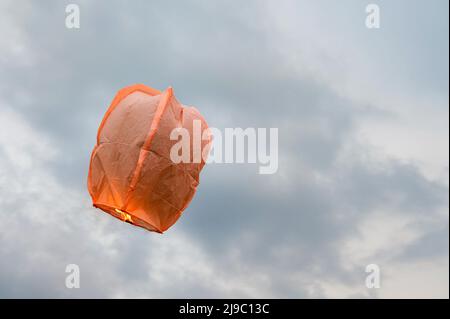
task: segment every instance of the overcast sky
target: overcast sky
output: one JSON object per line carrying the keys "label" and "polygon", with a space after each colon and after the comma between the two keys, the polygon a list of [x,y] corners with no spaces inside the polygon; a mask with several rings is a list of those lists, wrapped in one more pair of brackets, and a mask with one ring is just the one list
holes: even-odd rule
{"label": "overcast sky", "polygon": [[[346,298],[449,297],[449,182],[448,1],[372,1],[380,5],[381,29],[368,29],[365,25],[367,1],[41,1],[18,1],[0,0],[0,297],[154,297]],[[176,224],[162,235],[126,224],[92,207],[86,184],[90,156],[102,116],[118,89],[138,82],[162,90],[171,85],[182,104],[197,106],[211,127],[279,127],[279,170],[274,175],[259,175],[257,164],[210,164],[202,172],[196,197]],[[80,29],[65,28],[65,6],[70,3],[78,3],[81,11]],[[376,263],[381,269],[381,289],[367,289],[365,266]],[[81,276],[80,289],[66,289],[66,264],[79,264]]]}

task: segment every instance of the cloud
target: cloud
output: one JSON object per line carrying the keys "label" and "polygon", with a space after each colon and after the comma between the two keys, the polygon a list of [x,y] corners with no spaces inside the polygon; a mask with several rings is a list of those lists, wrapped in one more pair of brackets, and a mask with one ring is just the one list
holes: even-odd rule
{"label": "cloud", "polygon": [[[405,297],[418,296],[448,297],[448,284],[438,278],[448,278],[448,122],[441,119],[448,118],[448,66],[448,38],[442,28],[446,21],[442,3],[407,5],[382,3],[382,29],[370,34],[364,27],[364,6],[350,0],[343,5],[330,2],[285,2],[276,8],[272,2],[248,2],[238,8],[226,2],[213,5],[208,2],[146,4],[143,0],[128,4],[102,1],[81,3],[81,29],[69,30],[64,27],[64,3],[37,6],[30,2],[2,4],[0,19],[9,33],[0,41],[0,127],[0,189],[3,194],[0,207],[6,213],[0,224],[1,297]],[[177,224],[162,236],[126,225],[91,207],[85,185],[89,158],[101,118],[117,89],[138,81],[162,89],[172,84],[180,101],[198,107],[210,125],[217,127],[279,127],[279,169],[276,175],[257,175],[257,166],[248,164],[208,165],[202,173],[198,193]],[[364,286],[366,264],[379,263],[383,275],[382,288],[374,292]],[[66,264],[75,263],[81,267],[81,290],[69,290],[64,285]],[[421,36],[413,39],[404,28],[405,18],[423,11],[425,21],[411,27]],[[423,275],[413,288],[404,283]]]}

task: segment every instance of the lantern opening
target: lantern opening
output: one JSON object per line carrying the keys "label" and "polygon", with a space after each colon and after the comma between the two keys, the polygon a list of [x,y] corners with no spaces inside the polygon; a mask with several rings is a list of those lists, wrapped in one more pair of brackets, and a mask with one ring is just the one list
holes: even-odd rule
{"label": "lantern opening", "polygon": [[131,215],[119,209],[115,208],[115,211],[120,214],[121,218],[123,221],[128,223],[133,224],[133,219],[132,221]]}
{"label": "lantern opening", "polygon": [[[93,204],[94,207],[99,208],[116,218],[124,222],[126,222],[135,226],[141,227],[146,229],[152,231],[159,233],[163,233],[163,231],[158,228],[152,223],[147,222],[144,220],[140,218],[135,214],[131,214],[124,211],[118,208],[113,207],[101,204]],[[130,217],[125,217],[128,215]]]}

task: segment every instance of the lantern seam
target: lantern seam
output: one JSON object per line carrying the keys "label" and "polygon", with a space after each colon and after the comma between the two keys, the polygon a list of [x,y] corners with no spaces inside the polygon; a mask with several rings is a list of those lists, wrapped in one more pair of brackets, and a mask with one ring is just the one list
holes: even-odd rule
{"label": "lantern seam", "polygon": [[[137,164],[136,165],[131,182],[130,182],[123,206],[122,205],[121,210],[127,211],[127,207],[131,198],[131,196],[140,177],[141,172],[144,162],[148,155],[150,146],[160,122],[162,117],[173,94],[173,90],[170,86],[163,94],[158,106],[155,116],[152,121],[148,134],[144,143],[141,148]],[[161,228],[154,226],[159,230]]]}
{"label": "lantern seam", "polygon": [[[115,109],[118,104],[124,99],[130,95],[135,92],[141,92],[153,96],[161,94],[162,92],[156,89],[154,89],[143,84],[135,84],[122,89],[115,96],[103,118],[98,130],[97,135],[97,140],[93,150],[91,154],[90,163],[90,167],[91,167],[95,155],[100,145],[105,143],[100,143],[100,135],[110,115]],[[92,177],[91,170],[89,170],[88,177],[88,187],[90,190],[90,181]],[[152,223],[144,221],[156,229],[157,231],[162,233],[162,231]],[[96,206],[96,203],[92,194],[90,194],[93,201],[93,206]],[[125,206],[128,200],[128,191],[125,200]],[[172,93],[172,89],[173,88],[169,87],[168,92],[170,89],[170,93]],[[136,217],[132,214],[129,214],[134,217]],[[147,136],[146,142],[149,137]],[[107,186],[111,187],[110,185]]]}

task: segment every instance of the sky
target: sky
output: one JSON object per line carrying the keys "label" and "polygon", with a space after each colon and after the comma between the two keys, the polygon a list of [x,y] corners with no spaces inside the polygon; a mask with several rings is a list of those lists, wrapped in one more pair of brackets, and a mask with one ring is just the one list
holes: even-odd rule
{"label": "sky", "polygon": [[[228,1],[22,1],[0,0],[0,298],[449,298],[449,93],[448,4],[447,0],[421,1]],[[204,166],[195,198],[176,224],[161,235],[124,223],[93,207],[86,186],[90,154],[96,142],[97,129],[108,106],[118,89],[138,82],[162,90],[171,85],[179,102],[197,107],[210,126],[219,128],[276,127],[279,131],[278,171],[271,175],[260,175],[256,164],[212,164]],[[69,29],[65,25],[65,8],[70,2],[80,5],[80,29]],[[366,5],[374,2],[380,7],[380,29],[366,28]],[[80,288],[68,289],[65,284],[67,264],[77,264],[80,269]],[[365,285],[368,264],[377,264],[381,275],[380,287],[370,289]]]}

